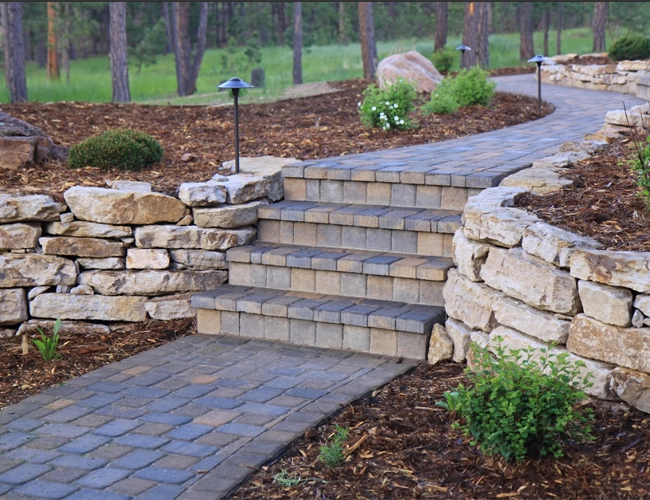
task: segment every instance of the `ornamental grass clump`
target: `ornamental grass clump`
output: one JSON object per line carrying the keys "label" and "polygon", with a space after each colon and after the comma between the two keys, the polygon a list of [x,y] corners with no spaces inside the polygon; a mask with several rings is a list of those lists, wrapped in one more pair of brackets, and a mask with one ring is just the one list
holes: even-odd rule
{"label": "ornamental grass clump", "polygon": [[496,83],[490,79],[488,73],[477,67],[469,69],[463,69],[454,77],[445,77],[431,94],[431,100],[421,108],[422,113],[426,115],[433,113],[438,114],[447,114],[456,112],[459,108],[477,104],[484,106],[490,105],[495,93]]}
{"label": "ornamental grass clump", "polygon": [[369,127],[378,127],[385,131],[396,130],[406,130],[415,126],[408,116],[415,108],[414,101],[417,95],[415,87],[409,82],[400,79],[395,83],[382,90],[372,83],[363,92],[364,99],[358,105],[362,123]]}
{"label": "ornamental grass clump", "polygon": [[89,166],[107,170],[114,168],[122,170],[140,170],[160,161],[165,153],[159,142],[146,133],[130,129],[117,129],[107,131],[98,136],[92,137],[69,148],[68,167],[74,169]]}
{"label": "ornamental grass clump", "polygon": [[508,461],[522,462],[527,455],[559,457],[563,455],[563,444],[568,440],[592,440],[590,422],[593,418],[593,412],[581,404],[587,397],[582,388],[590,386],[592,374],[583,375],[582,370],[585,366],[583,362],[569,363],[567,351],[556,355],[550,348],[505,351],[501,338],[497,338],[494,358],[488,348],[472,344],[471,356],[473,369],[466,372],[471,384],[468,388],[461,384],[453,391],[445,392],[443,401],[436,403],[452,413],[459,421],[454,422],[453,427],[462,429],[465,434],[472,437],[471,445],[478,445],[486,455],[500,454]]}

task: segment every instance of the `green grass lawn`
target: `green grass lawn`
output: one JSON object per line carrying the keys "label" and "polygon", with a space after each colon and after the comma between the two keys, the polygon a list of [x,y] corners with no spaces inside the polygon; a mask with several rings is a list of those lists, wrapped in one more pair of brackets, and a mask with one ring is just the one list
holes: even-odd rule
{"label": "green grass lawn", "polygon": [[[159,56],[155,65],[145,67],[138,73],[135,67],[130,68],[129,75],[132,100],[139,103],[202,104],[218,104],[232,101],[226,92],[217,92],[216,85],[232,76],[238,76],[249,81],[251,68],[223,69],[222,56],[226,51],[219,49],[210,49],[205,53],[195,95],[183,98],[177,97],[174,59],[173,55]],[[65,75],[58,81],[47,81],[45,70],[30,62],[26,69],[29,100],[41,102],[72,101],[91,102],[110,102],[112,94],[109,57],[96,57],[91,59],[71,61],[70,84],[66,83]],[[362,76],[361,52],[358,44],[307,47],[303,52],[303,79],[304,83],[352,79]],[[291,86],[293,57],[291,49],[283,46],[263,48],[261,65],[266,71],[266,87],[252,90],[242,97],[242,102],[256,102],[274,100],[281,95],[283,89]],[[514,34],[490,35],[490,68],[519,66],[519,34]],[[432,55],[433,39],[406,39],[377,43],[379,60],[391,54],[415,49],[428,57]],[[591,29],[584,28],[564,31],[562,39],[563,53],[590,53],[592,41]],[[8,90],[3,86],[0,90],[0,102],[9,102]],[[541,53],[542,33],[535,33],[535,48]],[[555,32],[550,32],[550,55],[555,54]],[[448,45],[454,47],[461,42],[459,37],[449,37]],[[458,67],[459,57],[453,69]]]}

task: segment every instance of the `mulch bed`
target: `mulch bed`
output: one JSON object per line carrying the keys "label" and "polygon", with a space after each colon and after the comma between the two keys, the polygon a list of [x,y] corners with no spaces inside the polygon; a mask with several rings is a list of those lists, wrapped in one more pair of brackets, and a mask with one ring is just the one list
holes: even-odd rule
{"label": "mulch bed", "polygon": [[[3,111],[38,126],[58,144],[69,146],[109,129],[124,127],[134,128],[148,133],[160,141],[166,153],[162,162],[140,172],[111,171],[105,172],[95,168],[69,170],[64,162],[52,162],[19,171],[0,170],[0,192],[40,192],[60,193],[75,185],[104,186],[107,179],[150,181],[155,191],[171,194],[183,182],[206,181],[218,172],[223,162],[234,158],[233,133],[233,107],[124,105],[118,104],[92,104],[63,102],[47,104],[31,103],[1,106]],[[371,82],[362,80],[330,83],[340,92],[272,103],[240,105],[240,135],[242,156],[254,157],[267,155],[305,160],[389,149],[450,139],[506,127],[536,119],[552,112],[552,106],[546,104],[539,115],[535,98],[508,94],[497,94],[491,107],[475,106],[467,107],[452,115],[417,116],[420,127],[397,134],[364,127],[359,120],[357,104],[362,98],[361,93]],[[182,155],[190,152],[196,159],[191,162],[182,162]]]}
{"label": "mulch bed", "polygon": [[[235,499],[347,499],[524,498],[637,499],[650,497],[650,419],[648,415],[606,402],[594,402],[595,419],[593,430],[595,441],[588,443],[569,442],[561,459],[532,458],[521,464],[510,464],[498,457],[485,457],[460,431],[452,430],[449,413],[435,405],[445,391],[467,382],[461,365],[444,363],[436,366],[421,365],[412,373],[398,378],[372,394],[348,406],[324,425],[309,432],[295,443],[279,461],[264,467],[228,498]],[[341,466],[327,467],[318,458],[319,448],[330,440],[336,425],[350,429],[344,448],[347,457]],[[285,477],[302,480],[299,484],[288,487],[274,482],[274,477],[284,472]]]}
{"label": "mulch bed", "polygon": [[631,171],[626,162],[634,153],[632,136],[627,136],[620,139],[609,145],[602,153],[582,161],[566,170],[564,177],[574,182],[574,187],[542,196],[524,195],[519,202],[519,206],[526,209],[548,223],[584,236],[589,236],[604,244],[608,250],[650,251],[650,213],[643,199],[638,195],[639,189],[636,182],[636,174]]}
{"label": "mulch bed", "polygon": [[[15,402],[93,370],[185,336],[196,333],[195,319],[180,319],[169,321],[153,321],[136,325],[126,323],[113,326],[110,335],[103,335],[88,333],[82,336],[67,336],[62,328],[57,351],[61,358],[45,363],[35,346],[31,345],[27,355],[22,355],[21,337],[16,337],[0,339],[0,409]],[[44,332],[49,336],[52,332]]]}

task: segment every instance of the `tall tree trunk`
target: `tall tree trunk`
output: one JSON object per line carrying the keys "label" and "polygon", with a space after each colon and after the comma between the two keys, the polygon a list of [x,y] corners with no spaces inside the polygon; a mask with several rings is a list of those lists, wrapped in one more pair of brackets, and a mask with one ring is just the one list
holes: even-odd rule
{"label": "tall tree trunk", "polygon": [[190,2],[173,2],[171,16],[172,36],[176,63],[177,85],[178,96],[192,95],[196,90],[196,84],[204,52],[207,33],[207,2],[200,2],[200,9],[196,51],[192,61],[189,29],[190,7]]}
{"label": "tall tree trunk", "polygon": [[70,71],[71,49],[72,44],[71,35],[71,27],[73,12],[72,14],[71,2],[60,3],[60,14],[62,19],[60,19],[59,23],[61,30],[61,36],[58,38],[61,46],[61,66],[66,76],[66,84],[69,84],[70,80]]}
{"label": "tall tree trunk", "polygon": [[112,86],[113,90],[112,95],[112,102],[130,102],[130,95],[128,73],[127,46],[126,27],[126,2],[110,2],[110,54],[111,64]]}
{"label": "tall tree trunk", "polygon": [[525,61],[533,57],[535,52],[534,47],[532,13],[532,2],[522,2],[517,8],[517,18],[520,30],[520,60]]}
{"label": "tall tree trunk", "polygon": [[199,23],[197,31],[197,42],[192,62],[187,89],[188,96],[196,92],[196,82],[197,82],[203,57],[205,50],[207,34],[208,6],[208,2],[200,2],[199,19]]}
{"label": "tall tree trunk", "polygon": [[478,64],[483,68],[489,68],[489,2],[476,2],[478,13],[478,30],[476,44],[477,42],[476,55]]}
{"label": "tall tree trunk", "polygon": [[25,71],[25,58],[22,21],[23,11],[21,2],[2,2],[0,5],[0,15],[2,19],[2,26],[4,42],[5,64],[5,75],[7,86],[10,91],[10,98],[12,103],[25,102],[28,100]]}
{"label": "tall tree trunk", "polygon": [[60,74],[57,47],[58,47],[57,26],[57,13],[58,7],[57,2],[47,2],[48,33],[47,50],[47,78],[50,79],[56,80],[60,79]]}
{"label": "tall tree trunk", "polygon": [[172,41],[172,34],[169,5],[169,2],[161,2],[162,6],[162,17],[164,21],[166,30],[167,38],[165,48],[165,54],[171,53],[173,44]]}
{"label": "tall tree trunk", "polygon": [[347,44],[346,27],[345,2],[338,2],[339,6],[338,11],[338,30],[339,42],[342,44]]}
{"label": "tall tree trunk", "polygon": [[473,67],[477,64],[478,58],[478,36],[480,20],[480,15],[478,6],[478,2],[465,2],[464,24],[463,35],[463,45],[467,45],[470,49],[461,54],[461,69]]}
{"label": "tall tree trunk", "polygon": [[593,52],[604,52],[606,49],[606,27],[608,15],[608,2],[595,2],[594,6],[592,26],[593,32]]}
{"label": "tall tree trunk", "polygon": [[557,26],[556,51],[557,56],[562,54],[561,46],[562,36],[562,32],[564,21],[564,7],[562,2],[558,2],[557,13],[557,18],[556,22]]}
{"label": "tall tree trunk", "polygon": [[543,55],[548,57],[549,53],[549,41],[550,19],[550,8],[546,7],[544,11],[543,16],[544,35],[543,42]]}
{"label": "tall tree trunk", "polygon": [[359,16],[359,32],[362,55],[364,78],[370,79],[375,77],[377,62],[377,50],[375,36],[373,14],[373,7],[372,2],[358,2]]}
{"label": "tall tree trunk", "polygon": [[294,22],[293,45],[293,84],[295,85],[303,83],[302,76],[302,2],[293,2],[294,10]]}
{"label": "tall tree trunk", "polygon": [[435,18],[436,20],[435,33],[434,52],[443,49],[447,43],[448,25],[448,12],[449,2],[436,2],[435,7]]}

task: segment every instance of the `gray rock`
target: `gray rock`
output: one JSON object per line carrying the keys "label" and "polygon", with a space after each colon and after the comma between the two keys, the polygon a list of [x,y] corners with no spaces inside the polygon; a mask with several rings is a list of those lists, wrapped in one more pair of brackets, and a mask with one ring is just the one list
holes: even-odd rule
{"label": "gray rock", "polygon": [[49,223],[46,227],[47,234],[54,235],[76,237],[105,238],[124,238],[131,237],[133,233],[132,227],[126,226],[119,226],[81,221],[73,221],[68,223],[58,222]]}
{"label": "gray rock", "polygon": [[159,226],[142,226],[135,230],[136,245],[141,248],[195,249],[212,250],[226,250],[234,246],[242,246],[251,242],[256,236],[255,228],[230,229],[202,228],[194,226],[179,226],[161,225]]}
{"label": "gray rock", "polygon": [[42,233],[41,225],[37,223],[16,223],[14,224],[6,224],[0,225],[0,250],[24,249],[35,248],[38,244],[38,239]]}
{"label": "gray rock", "polygon": [[47,293],[35,297],[30,303],[30,312],[33,317],[41,318],[83,320],[141,322],[146,320],[147,316],[145,305],[148,299],[144,297],[113,297],[97,295],[80,295],[52,293]]}
{"label": "gray rock", "polygon": [[43,253],[49,255],[57,255],[96,258],[117,257],[124,256],[125,250],[123,243],[97,238],[88,238],[60,237],[43,237],[38,240],[43,249]]}
{"label": "gray rock", "polygon": [[52,197],[44,195],[34,195],[16,196],[4,194],[0,194],[0,223],[5,223],[25,221],[54,221],[59,219],[61,213],[66,211],[67,207],[64,204],[56,202]]}
{"label": "gray rock", "polygon": [[227,196],[227,191],[224,186],[209,182],[201,183],[195,182],[193,183],[185,183],[181,184],[178,190],[178,196],[180,200],[190,207],[201,207],[218,205],[226,202]]}
{"label": "gray rock", "polygon": [[56,256],[35,254],[14,255],[10,254],[0,255],[0,288],[67,285],[72,285],[76,284],[77,272],[74,263],[70,260]]}
{"label": "gray rock", "polygon": [[229,268],[225,253],[221,252],[198,250],[184,250],[171,250],[170,252],[171,260],[188,268],[196,270],[225,269]]}
{"label": "gray rock", "polygon": [[21,288],[17,289],[0,289],[0,325],[12,325],[19,324],[28,319],[27,304],[25,296],[25,290]]}
{"label": "gray rock", "polygon": [[223,205],[219,207],[211,208],[197,208],[193,209],[193,213],[195,224],[200,227],[233,228],[247,226],[257,223],[257,208],[263,203],[258,200],[253,202],[237,205]]}

